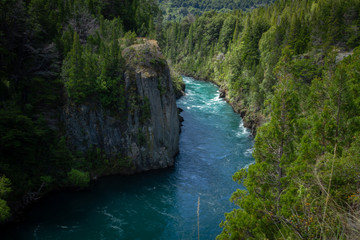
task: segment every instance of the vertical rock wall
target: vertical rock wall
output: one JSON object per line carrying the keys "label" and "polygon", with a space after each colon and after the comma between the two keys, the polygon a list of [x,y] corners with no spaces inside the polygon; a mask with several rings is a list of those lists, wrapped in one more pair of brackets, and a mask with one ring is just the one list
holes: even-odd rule
{"label": "vertical rock wall", "polygon": [[119,118],[114,115],[97,103],[87,104],[77,106],[69,102],[64,108],[64,119],[66,136],[73,149],[86,153],[91,148],[99,148],[103,150],[109,159],[121,158],[120,168],[111,173],[130,173],[168,167],[174,165],[174,157],[178,153],[180,128],[175,96],[168,66],[155,41],[147,41],[143,44],[135,45],[125,49],[123,53],[126,63],[124,75],[126,102],[126,109]]}

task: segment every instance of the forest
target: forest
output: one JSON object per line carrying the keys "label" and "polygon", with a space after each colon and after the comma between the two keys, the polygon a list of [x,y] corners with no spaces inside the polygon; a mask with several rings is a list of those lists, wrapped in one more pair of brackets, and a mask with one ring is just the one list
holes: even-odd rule
{"label": "forest", "polygon": [[237,9],[241,9],[245,11],[271,3],[274,0],[159,0],[159,8],[163,11],[164,19],[168,21],[178,21],[185,17],[189,14],[196,16],[201,16],[205,11],[215,10],[219,12],[226,12]]}
{"label": "forest", "polygon": [[217,239],[355,239],[359,236],[360,198],[359,192],[360,148],[359,144],[360,124],[360,77],[359,73],[360,65],[360,1],[316,0],[300,1],[280,0],[271,5],[246,12],[240,10],[224,13],[210,11],[197,18],[186,17],[179,23],[169,23],[166,27],[166,55],[176,69],[183,74],[214,82],[222,88],[228,100],[256,135],[253,155],[256,162],[247,169],[242,169],[233,176],[234,181],[244,184],[247,190],[237,190],[230,199],[240,207],[226,214],[226,220],[220,224],[223,230]]}
{"label": "forest", "polygon": [[170,65],[179,73],[216,83],[225,94],[227,100],[242,117],[255,136],[254,157],[256,163],[233,174],[233,180],[244,185],[247,189],[234,192],[230,200],[239,207],[225,214],[226,220],[221,223],[222,232],[217,239],[357,239],[360,232],[360,0],[278,0],[271,4],[262,6],[273,1],[160,1],[160,8],[154,0],[3,0],[0,4],[0,198],[0,222],[9,220],[18,200],[31,201],[51,191],[72,186],[83,187],[88,184],[92,172],[112,166],[103,156],[101,149],[94,149],[83,155],[68,148],[62,127],[56,126],[57,110],[68,98],[78,104],[94,101],[120,117],[126,110],[122,74],[125,63],[120,51],[135,42],[138,36],[157,40]]}
{"label": "forest", "polygon": [[[147,37],[155,39],[162,19],[156,2],[152,1],[127,0],[123,1],[73,0],[33,0],[29,1],[15,0],[5,0],[0,2],[0,66],[0,185],[0,222],[7,220],[23,206],[25,206],[49,192],[66,187],[83,188],[89,183],[91,174],[113,168],[115,163],[107,160],[102,150],[97,147],[85,154],[71,149],[65,137],[64,127],[59,121],[61,109],[68,100],[76,104],[92,103],[110,111],[119,118],[125,114],[129,107],[125,102],[123,75],[124,60],[121,54],[122,49],[134,43],[137,37]],[[121,157],[117,161],[126,161]]]}

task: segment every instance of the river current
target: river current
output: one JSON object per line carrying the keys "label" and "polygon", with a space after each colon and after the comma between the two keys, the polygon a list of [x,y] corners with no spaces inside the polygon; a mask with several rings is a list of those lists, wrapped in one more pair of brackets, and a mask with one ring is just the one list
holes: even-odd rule
{"label": "river current", "polygon": [[184,120],[180,137],[180,151],[174,167],[167,169],[148,172],[131,176],[115,176],[103,178],[92,184],[89,189],[79,192],[62,192],[53,194],[36,204],[29,212],[26,217],[26,221],[11,228],[5,234],[5,239],[37,239],[42,240],[49,239],[53,240],[130,239],[199,239],[214,239],[221,231],[220,222],[225,219],[224,214],[237,207],[229,201],[231,194],[238,188],[244,188],[231,180],[233,175],[237,170],[248,167],[253,161],[252,154],[253,141],[249,133],[243,126],[241,119],[224,100],[219,98],[218,88],[213,84],[184,77],[186,85],[186,95],[177,101],[177,106],[183,109],[182,116]]}

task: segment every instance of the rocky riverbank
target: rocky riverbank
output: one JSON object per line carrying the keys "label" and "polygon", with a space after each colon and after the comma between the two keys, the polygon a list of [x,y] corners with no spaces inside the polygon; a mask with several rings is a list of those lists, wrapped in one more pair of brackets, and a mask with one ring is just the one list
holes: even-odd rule
{"label": "rocky riverbank", "polygon": [[177,71],[184,75],[203,81],[210,82],[218,86],[220,92],[219,97],[224,99],[227,103],[228,102],[235,112],[239,114],[243,120],[243,122],[244,126],[250,130],[251,134],[255,137],[258,126],[259,128],[265,121],[265,117],[258,112],[250,111],[242,104],[241,97],[231,98],[230,100],[229,96],[227,86],[217,82],[211,79],[202,77],[198,74],[196,74],[189,72],[185,72],[181,70],[177,69]]}

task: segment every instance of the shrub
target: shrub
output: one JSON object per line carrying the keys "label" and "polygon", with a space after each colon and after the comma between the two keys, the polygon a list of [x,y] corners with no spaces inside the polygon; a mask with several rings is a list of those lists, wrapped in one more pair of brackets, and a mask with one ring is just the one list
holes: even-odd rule
{"label": "shrub", "polygon": [[71,186],[73,186],[83,188],[87,187],[90,180],[90,176],[88,172],[84,172],[76,169],[71,169],[71,170],[68,174],[68,181]]}

